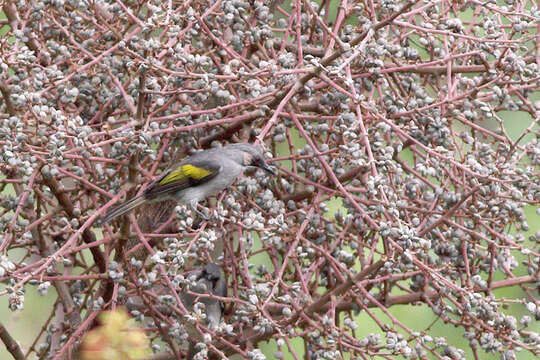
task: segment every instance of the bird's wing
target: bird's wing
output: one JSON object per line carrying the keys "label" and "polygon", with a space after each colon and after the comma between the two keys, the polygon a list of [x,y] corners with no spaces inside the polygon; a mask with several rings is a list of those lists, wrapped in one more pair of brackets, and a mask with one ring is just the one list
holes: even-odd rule
{"label": "bird's wing", "polygon": [[189,161],[191,162],[181,164],[168,170],[158,179],[154,182],[145,190],[144,195],[146,199],[153,199],[175,193],[184,189],[202,184],[212,179],[222,170],[220,165],[206,162],[196,161]]}

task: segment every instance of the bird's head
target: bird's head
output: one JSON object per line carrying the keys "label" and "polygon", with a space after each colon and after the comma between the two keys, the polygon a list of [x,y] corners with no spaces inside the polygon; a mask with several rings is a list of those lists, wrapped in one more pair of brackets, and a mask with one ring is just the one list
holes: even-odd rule
{"label": "bird's head", "polygon": [[261,147],[247,143],[237,143],[235,144],[227,145],[224,149],[234,152],[239,161],[243,166],[248,167],[256,167],[262,169],[267,172],[273,175],[277,175],[277,171],[272,167],[267,164]]}

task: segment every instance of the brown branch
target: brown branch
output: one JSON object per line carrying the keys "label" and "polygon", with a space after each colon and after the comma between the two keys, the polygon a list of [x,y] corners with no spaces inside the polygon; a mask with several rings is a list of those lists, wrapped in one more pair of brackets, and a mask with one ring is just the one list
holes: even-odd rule
{"label": "brown branch", "polygon": [[[64,308],[65,314],[67,317],[68,323],[71,328],[77,328],[81,322],[81,318],[78,309],[73,300],[68,285],[62,280],[58,280],[56,279],[51,281],[57,292],[61,302]],[[52,254],[51,250],[52,246],[51,242],[47,236],[37,237],[41,253],[42,257],[46,257]]]}
{"label": "brown branch", "polygon": [[[68,197],[66,192],[62,188],[62,187],[55,178],[43,176],[44,183],[48,186],[60,205],[71,218],[75,218],[74,205]],[[106,258],[98,247],[91,247],[90,250],[93,257],[94,261],[98,268],[100,273],[104,273],[107,272]],[[109,278],[102,281],[102,288],[103,299],[107,302],[111,299],[113,291],[113,283]],[[92,243],[96,241],[95,234],[89,229],[87,228],[82,231],[82,238],[85,243]]]}
{"label": "brown branch", "polygon": [[[313,56],[322,58],[323,57],[325,53],[324,49],[320,47],[308,46],[302,46],[302,50],[304,54],[308,54]],[[298,49],[297,45],[289,43],[285,41],[274,41],[273,43],[274,49],[279,50],[280,50],[283,45],[288,52],[298,53]]]}
{"label": "brown branch", "polygon": [[384,260],[380,260],[369,266],[364,269],[353,278],[349,278],[346,282],[339,285],[333,289],[328,291],[324,294],[314,303],[309,306],[305,309],[304,313],[309,316],[316,312],[319,312],[323,305],[329,305],[331,297],[340,296],[348,290],[358,282],[375,273],[384,265]]}
{"label": "brown branch", "polygon": [[24,355],[16,340],[10,335],[8,331],[0,321],[0,339],[5,345],[8,352],[12,354],[13,358],[17,360],[24,360]]}
{"label": "brown branch", "polygon": [[[339,183],[346,182],[353,179],[358,178],[362,175],[368,171],[363,167],[356,167],[338,176]],[[303,191],[296,193],[287,195],[283,197],[283,201],[286,203],[291,200],[296,202],[311,198],[315,194],[311,191]],[[335,184],[331,180],[327,180],[326,182],[321,185],[330,188],[335,189]]]}
{"label": "brown branch", "polygon": [[[427,291],[420,291],[407,294],[384,298],[384,304],[387,308],[393,305],[403,305],[410,304],[422,301],[426,298],[432,300],[442,295],[436,290],[431,289]],[[505,287],[509,287],[529,283],[535,283],[537,280],[537,276],[529,275],[515,278],[510,278],[498,281],[492,283],[489,290],[492,290]],[[355,309],[357,305],[349,301],[348,301],[339,304],[337,307],[340,311],[346,311]],[[475,293],[484,292],[489,289],[476,286],[470,293]],[[320,309],[321,314],[329,310],[328,304]],[[371,302],[366,305],[371,308],[377,308],[377,304]]]}
{"label": "brown branch", "polygon": [[15,109],[11,100],[11,98],[10,91],[8,87],[4,82],[0,82],[0,91],[4,100],[6,107],[6,109],[9,115],[14,116],[16,115]]}
{"label": "brown branch", "polygon": [[[43,181],[50,189],[53,194],[57,199],[59,204],[64,210],[70,218],[76,218],[74,211],[74,205],[68,197],[66,191],[64,191],[63,186],[55,179],[51,177],[44,177]],[[90,248],[95,262],[98,268],[101,273],[105,273],[107,270],[105,257],[97,247]],[[85,229],[82,234],[83,241],[86,243],[91,243],[97,241],[94,234],[90,229]]]}
{"label": "brown branch", "polygon": [[421,230],[418,234],[419,237],[422,237],[444,221],[452,216],[461,206],[465,202],[481,188],[481,186],[477,185],[468,193],[462,197],[462,199],[458,202],[438,219],[427,227]]}

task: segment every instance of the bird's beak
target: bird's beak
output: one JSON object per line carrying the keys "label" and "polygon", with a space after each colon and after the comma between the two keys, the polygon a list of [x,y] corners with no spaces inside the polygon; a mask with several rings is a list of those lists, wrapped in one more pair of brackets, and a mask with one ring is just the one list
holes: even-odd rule
{"label": "bird's beak", "polygon": [[277,170],[273,167],[272,167],[265,163],[262,164],[264,165],[260,166],[260,168],[269,173],[275,176],[276,175],[278,174]]}

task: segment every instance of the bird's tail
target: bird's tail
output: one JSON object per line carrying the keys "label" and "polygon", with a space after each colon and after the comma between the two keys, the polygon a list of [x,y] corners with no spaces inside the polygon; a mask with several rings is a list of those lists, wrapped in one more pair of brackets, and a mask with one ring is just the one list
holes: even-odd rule
{"label": "bird's tail", "polygon": [[135,197],[129,200],[124,203],[117,206],[108,211],[107,214],[98,221],[97,225],[101,225],[110,221],[115,218],[124,214],[138,207],[148,200],[144,198],[144,194]]}

